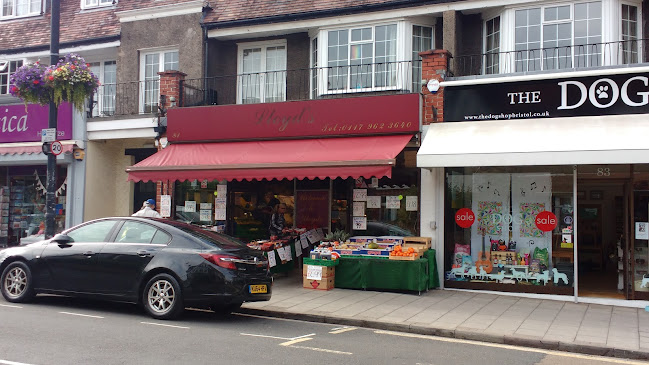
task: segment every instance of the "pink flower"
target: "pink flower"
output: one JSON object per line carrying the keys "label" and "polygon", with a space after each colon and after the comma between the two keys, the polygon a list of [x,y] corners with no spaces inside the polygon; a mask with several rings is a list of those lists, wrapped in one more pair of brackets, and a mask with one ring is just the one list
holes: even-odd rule
{"label": "pink flower", "polygon": [[34,85],[38,85],[40,83],[39,80],[34,80],[33,83]]}
{"label": "pink flower", "polygon": [[50,75],[49,78],[50,81],[53,81],[54,79],[54,77]]}

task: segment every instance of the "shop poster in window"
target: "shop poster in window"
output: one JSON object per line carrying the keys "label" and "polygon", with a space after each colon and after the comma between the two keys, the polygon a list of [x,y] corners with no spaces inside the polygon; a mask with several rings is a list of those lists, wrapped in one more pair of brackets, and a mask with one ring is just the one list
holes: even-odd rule
{"label": "shop poster in window", "polygon": [[160,202],[160,213],[163,218],[166,218],[171,216],[171,196],[169,195],[161,195]]}
{"label": "shop poster in window", "polygon": [[356,230],[366,230],[367,228],[367,217],[353,217],[353,229]]}
{"label": "shop poster in window", "polygon": [[367,203],[366,208],[369,209],[380,209],[381,207],[381,196],[367,196]]}
{"label": "shop poster in window", "polygon": [[196,212],[196,201],[185,201],[185,212]]}
{"label": "shop poster in window", "polygon": [[226,202],[227,200],[225,196],[221,196],[223,197],[216,197],[215,200],[215,209],[221,209],[225,210],[226,208]]}
{"label": "shop poster in window", "polygon": [[215,212],[215,221],[225,221],[227,218],[226,210],[224,209],[216,209]]}
{"label": "shop poster in window", "polygon": [[211,215],[212,211],[211,210],[201,209],[200,212],[200,221],[211,221]]}
{"label": "shop poster in window", "polygon": [[536,225],[536,216],[543,211],[551,211],[552,183],[550,173],[540,173],[526,174],[522,173],[520,174],[511,174],[511,183],[512,209],[511,216],[512,240],[516,242],[516,246],[519,251],[524,251],[532,252],[537,248],[542,249],[546,248],[551,256],[552,244],[552,232],[543,232]]}
{"label": "shop poster in window", "polygon": [[485,238],[486,245],[485,249],[489,250],[489,240],[492,239],[498,240],[502,239],[507,241],[509,237],[508,232],[508,224],[506,226],[502,217],[509,212],[509,204],[510,174],[482,174],[478,173],[473,175],[472,190],[472,209],[476,216],[476,223],[471,228],[471,254],[475,262],[478,258],[478,254],[482,249],[483,235]]}
{"label": "shop poster in window", "polygon": [[361,202],[353,202],[353,216],[365,216],[365,202]]}
{"label": "shop poster in window", "polygon": [[210,203],[200,203],[200,209],[203,210],[211,210],[212,208],[212,204]]}
{"label": "shop poster in window", "polygon": [[635,239],[642,240],[649,240],[649,223],[645,222],[635,222]]}
{"label": "shop poster in window", "polygon": [[353,201],[366,201],[367,199],[367,189],[353,189]]}
{"label": "shop poster in window", "polygon": [[399,196],[386,196],[386,209],[400,209],[400,201]]}
{"label": "shop poster in window", "polygon": [[417,211],[418,209],[418,197],[416,196],[406,196],[406,211]]}
{"label": "shop poster in window", "polygon": [[227,195],[227,185],[225,184],[220,184],[218,185],[217,186],[217,197],[226,197]]}

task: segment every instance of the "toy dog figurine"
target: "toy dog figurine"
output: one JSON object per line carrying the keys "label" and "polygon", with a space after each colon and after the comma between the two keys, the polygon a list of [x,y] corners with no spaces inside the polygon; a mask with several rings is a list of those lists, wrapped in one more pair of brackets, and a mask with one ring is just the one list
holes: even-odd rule
{"label": "toy dog figurine", "polygon": [[508,247],[505,241],[501,239],[501,240],[498,241],[498,251],[507,251],[508,249]]}
{"label": "toy dog figurine", "polygon": [[514,241],[509,241],[509,243],[508,247],[509,251],[516,251],[516,242]]}

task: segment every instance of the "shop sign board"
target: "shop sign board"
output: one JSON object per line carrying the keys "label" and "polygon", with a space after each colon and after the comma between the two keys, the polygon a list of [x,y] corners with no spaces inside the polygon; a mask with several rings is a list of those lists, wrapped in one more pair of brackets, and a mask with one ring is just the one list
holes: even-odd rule
{"label": "shop sign board", "polygon": [[329,215],[329,190],[298,190],[296,193],[295,211],[296,227],[311,229],[323,227],[328,227]]}
{"label": "shop sign board", "polygon": [[[0,143],[27,142],[40,142],[42,138],[42,130],[48,128],[49,107],[29,104],[26,108],[24,104],[16,104],[14,105],[6,105],[0,107]],[[68,140],[72,139],[72,122],[73,114],[71,104],[63,103],[58,108],[58,114],[56,139],[61,140]]]}
{"label": "shop sign board", "polygon": [[374,96],[253,104],[246,104],[173,108],[167,112],[167,134],[169,142],[250,140],[259,139],[276,139],[310,137],[342,137],[351,136],[408,133],[418,133],[420,128],[421,96],[417,93]]}
{"label": "shop sign board", "polygon": [[512,82],[449,86],[444,88],[444,122],[463,121],[502,120],[537,118],[637,114],[649,113],[649,73],[625,73],[624,74],[535,80]]}
{"label": "shop sign board", "polygon": [[475,215],[471,209],[467,208],[462,208],[457,211],[457,212],[455,216],[455,220],[457,225],[463,228],[468,228],[472,226],[475,221]]}

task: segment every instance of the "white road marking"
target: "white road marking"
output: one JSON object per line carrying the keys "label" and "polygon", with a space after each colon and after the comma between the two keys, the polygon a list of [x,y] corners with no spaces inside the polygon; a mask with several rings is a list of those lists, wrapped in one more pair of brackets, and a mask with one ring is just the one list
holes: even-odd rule
{"label": "white road marking", "polygon": [[58,313],[64,314],[77,316],[93,318],[102,319],[105,317],[99,316],[91,315],[68,312],[64,312],[62,311]]}
{"label": "white road marking", "polygon": [[16,305],[12,305],[0,304],[0,306],[4,307],[13,308],[17,308],[21,309],[24,307]]}
{"label": "white road marking", "polygon": [[622,364],[642,365],[646,365],[646,362],[614,358],[564,352],[534,348],[530,348],[518,346],[502,344],[481,342],[469,340],[442,337],[422,335],[381,330],[375,330],[374,333],[379,334],[384,334],[404,337],[425,339],[443,342],[459,343],[476,345],[480,346],[507,349],[528,352],[533,352],[557,356],[564,357],[598,361]]}
{"label": "white road marking", "polygon": [[190,327],[180,326],[165,324],[158,323],[144,322],[139,322],[142,324],[153,325],[166,327],[182,329],[190,329]]}
{"label": "white road marking", "polygon": [[[241,313],[231,313],[231,315],[246,317],[257,318],[273,320],[281,321],[305,323],[305,321],[301,320],[282,318],[264,316],[251,314]],[[329,324],[313,322],[308,322],[312,324],[331,325]]]}
{"label": "white road marking", "polygon": [[335,329],[329,332],[331,334],[338,334],[351,331],[358,329],[354,327],[346,327],[348,328]]}
{"label": "white road marking", "polygon": [[309,347],[301,346],[289,346],[292,348],[304,349],[322,352],[332,353],[336,354],[347,355],[353,355],[353,353],[349,352],[340,351],[334,350],[325,349]]}
{"label": "white road marking", "polygon": [[300,336],[289,338],[280,337],[276,336],[264,335],[256,334],[240,333],[240,335],[247,336],[277,339],[288,341],[290,341],[302,338],[308,337],[315,336],[315,333]]}
{"label": "white road marking", "polygon": [[10,361],[6,360],[1,360],[0,358],[0,364],[9,365],[33,365],[31,364],[23,363]]}
{"label": "white road marking", "polygon": [[196,308],[185,308],[185,310],[190,311],[202,312],[209,313],[213,313],[213,311],[204,309]]}
{"label": "white road marking", "polygon": [[301,338],[289,341],[282,343],[278,344],[281,346],[290,346],[296,343],[312,340],[314,338],[306,337],[305,338]]}

